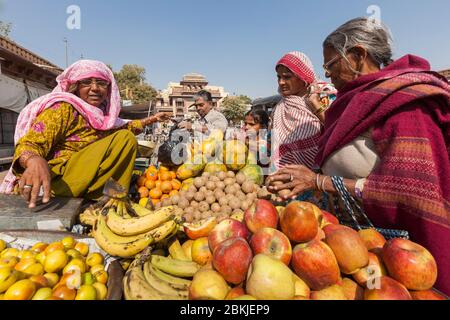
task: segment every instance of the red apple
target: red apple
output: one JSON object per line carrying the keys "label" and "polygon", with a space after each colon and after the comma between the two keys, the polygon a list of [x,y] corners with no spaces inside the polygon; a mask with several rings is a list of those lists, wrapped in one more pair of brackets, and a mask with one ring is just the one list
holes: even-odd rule
{"label": "red apple", "polygon": [[303,243],[308,242],[314,239],[318,233],[319,223],[313,205],[307,202],[293,201],[285,208],[284,213],[280,221],[281,229],[286,236],[292,241],[296,243]]}
{"label": "red apple", "polygon": [[348,300],[363,300],[364,298],[364,289],[355,282],[352,280],[348,278],[343,278],[341,282],[339,284],[343,289],[346,296]]}
{"label": "red apple", "polygon": [[245,294],[245,292],[243,288],[239,286],[236,286],[230,290],[225,298],[225,300],[232,300],[241,296],[244,296]]}
{"label": "red apple", "polygon": [[213,228],[209,234],[208,239],[210,249],[214,254],[214,250],[217,246],[219,244],[227,239],[237,237],[241,237],[248,240],[250,234],[246,226],[242,223],[234,219],[225,219],[218,224]]}
{"label": "red apple", "polygon": [[321,229],[324,231],[325,235],[329,234],[337,230],[345,227],[345,226],[338,224],[327,224]]}
{"label": "red apple", "polygon": [[369,262],[369,253],[358,233],[353,229],[343,226],[333,227],[337,225],[329,225],[324,228],[326,236],[325,241],[332,250],[338,262],[341,271],[345,274],[352,274],[367,266]]}
{"label": "red apple", "polygon": [[246,210],[244,217],[245,222],[249,230],[253,233],[255,233],[259,230],[266,227],[276,229],[278,225],[279,217],[278,211],[274,205],[270,202],[266,200],[258,199],[250,208]]}
{"label": "red apple", "polygon": [[423,291],[410,291],[410,295],[411,294],[413,300],[448,300],[445,296],[433,290],[427,290]]}
{"label": "red apple", "polygon": [[387,274],[386,270],[380,258],[375,254],[369,251],[369,264],[365,267],[359,270],[359,271],[352,275],[356,282],[361,286],[365,287],[367,282],[375,278],[388,275]]}
{"label": "red apple", "polygon": [[264,228],[257,231],[251,238],[250,245],[253,251],[254,255],[262,253],[270,256],[281,261],[289,266],[292,254],[292,248],[289,239],[281,232],[275,229],[271,228]]}
{"label": "red apple", "polygon": [[323,216],[321,226],[322,228],[327,225],[330,224],[334,224],[338,225],[340,224],[338,219],[332,214],[326,211],[322,210],[322,214]]}
{"label": "red apple", "polygon": [[374,253],[378,255],[381,254],[382,249],[386,242],[386,240],[383,235],[378,232],[377,230],[373,229],[366,229],[362,230],[359,230],[358,232],[364,243],[366,247],[369,251]]}
{"label": "red apple", "polygon": [[419,291],[428,290],[434,286],[437,278],[437,266],[434,258],[428,250],[422,246],[409,240],[401,239],[392,239],[387,242],[383,248],[382,254],[383,260],[390,276],[404,285],[407,289]]}
{"label": "red apple", "polygon": [[312,242],[297,245],[293,250],[292,261],[292,267],[297,275],[313,290],[318,291],[335,284],[340,280],[340,270],[336,259],[331,249],[322,241],[313,240]]}
{"label": "red apple", "polygon": [[248,270],[253,258],[253,255],[250,247],[245,239],[237,237],[235,238],[230,238],[220,243],[216,248],[213,255],[213,266],[224,278],[228,282],[236,285],[242,283],[246,278]]}
{"label": "red apple", "polygon": [[315,291],[311,292],[310,297],[311,300],[348,300],[346,295],[345,294],[343,287],[340,286],[336,284],[319,291]]}
{"label": "red apple", "polygon": [[391,278],[386,276],[380,278],[378,283],[373,287],[366,288],[364,292],[364,300],[412,300],[410,293],[408,291],[402,284]]}

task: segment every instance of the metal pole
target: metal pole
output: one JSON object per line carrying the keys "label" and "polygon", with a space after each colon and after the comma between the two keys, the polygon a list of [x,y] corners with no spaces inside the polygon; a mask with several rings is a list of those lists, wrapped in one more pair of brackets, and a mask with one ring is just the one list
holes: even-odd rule
{"label": "metal pole", "polygon": [[68,66],[68,41],[66,37],[65,37],[63,41],[64,43],[65,41],[65,53],[66,65],[66,69]]}

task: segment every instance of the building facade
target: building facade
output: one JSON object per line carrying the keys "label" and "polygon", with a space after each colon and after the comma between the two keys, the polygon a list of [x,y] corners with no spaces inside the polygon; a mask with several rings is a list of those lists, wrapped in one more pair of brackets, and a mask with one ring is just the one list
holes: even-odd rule
{"label": "building facade", "polygon": [[168,88],[160,92],[154,102],[152,107],[154,112],[172,112],[178,117],[189,115],[193,115],[196,111],[188,108],[194,103],[194,97],[200,90],[208,90],[212,95],[214,108],[221,109],[221,104],[224,98],[228,96],[223,87],[215,86],[210,86],[208,82],[204,76],[196,73],[192,73],[184,76],[180,82],[176,83],[173,82],[169,83]]}
{"label": "building facade", "polygon": [[439,72],[439,73],[447,78],[447,80],[449,80],[450,82],[450,69],[445,70]]}
{"label": "building facade", "polygon": [[30,102],[39,97],[52,91],[56,84],[56,77],[63,71],[62,69],[21,46],[8,38],[0,36],[0,158],[8,157],[12,155],[14,148],[14,132],[18,116],[21,110]]}

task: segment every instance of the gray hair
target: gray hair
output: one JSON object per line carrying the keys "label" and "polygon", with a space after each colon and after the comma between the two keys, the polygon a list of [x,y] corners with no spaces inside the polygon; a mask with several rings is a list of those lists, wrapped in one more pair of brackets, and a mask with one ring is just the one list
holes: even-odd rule
{"label": "gray hair", "polygon": [[332,47],[344,57],[348,50],[358,45],[359,45],[365,48],[372,59],[380,66],[387,66],[393,62],[392,55],[392,35],[388,28],[383,22],[364,17],[349,20],[333,32],[326,38],[323,44],[323,48]]}
{"label": "gray hair", "polygon": [[78,89],[78,83],[74,83],[70,85],[68,91],[70,93],[75,94]]}

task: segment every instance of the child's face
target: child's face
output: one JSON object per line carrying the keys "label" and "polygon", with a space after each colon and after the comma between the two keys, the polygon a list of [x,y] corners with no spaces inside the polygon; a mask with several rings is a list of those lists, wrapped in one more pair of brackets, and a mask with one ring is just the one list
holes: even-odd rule
{"label": "child's face", "polygon": [[250,116],[245,117],[244,124],[245,122],[244,130],[245,128],[245,131],[253,130],[257,132],[262,129],[260,124],[256,122],[254,118],[253,117],[249,115]]}

